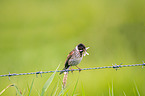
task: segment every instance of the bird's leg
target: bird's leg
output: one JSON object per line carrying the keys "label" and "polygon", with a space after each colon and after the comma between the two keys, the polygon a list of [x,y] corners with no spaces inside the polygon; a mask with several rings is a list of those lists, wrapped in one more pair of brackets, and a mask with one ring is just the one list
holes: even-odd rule
{"label": "bird's leg", "polygon": [[71,71],[73,74],[74,68],[73,70],[71,65],[70,68],[71,66]]}
{"label": "bird's leg", "polygon": [[79,70],[79,72],[83,69],[79,68],[76,64],[76,66]]}

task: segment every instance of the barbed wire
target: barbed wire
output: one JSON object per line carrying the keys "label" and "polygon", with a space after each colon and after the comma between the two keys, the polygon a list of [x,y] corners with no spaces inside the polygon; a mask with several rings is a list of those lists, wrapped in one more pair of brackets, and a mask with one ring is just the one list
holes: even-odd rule
{"label": "barbed wire", "polygon": [[[142,69],[144,65],[145,67],[145,63],[143,61],[143,64],[136,64],[126,65],[122,65],[122,62],[120,65],[114,64],[116,65],[111,64],[114,66],[108,66],[100,67],[88,68],[84,68],[80,70],[89,70],[102,69],[112,68],[117,70],[118,69],[122,68],[123,67],[129,67],[138,66],[142,66]],[[0,75],[0,77],[4,77],[8,76],[9,77],[13,76],[26,75],[36,74],[37,77],[37,74],[41,74],[41,78],[42,76],[42,74],[47,73],[53,73],[56,71],[46,71],[42,72],[44,71],[38,71],[40,72],[35,72],[25,73],[21,73],[15,74],[17,73],[9,74],[11,73],[4,75]],[[61,72],[64,71],[62,72],[68,71],[66,72],[73,71],[71,70],[58,70],[55,72]],[[74,72],[75,71],[81,71],[78,69],[73,69]]]}

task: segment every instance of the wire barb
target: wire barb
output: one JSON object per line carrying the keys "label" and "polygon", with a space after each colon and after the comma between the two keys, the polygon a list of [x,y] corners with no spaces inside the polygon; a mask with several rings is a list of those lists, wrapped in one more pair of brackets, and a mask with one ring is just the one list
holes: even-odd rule
{"label": "wire barb", "polygon": [[122,63],[118,65],[117,64],[113,65],[112,63],[114,69],[116,70],[116,71],[122,67],[121,65],[124,63]]}
{"label": "wire barb", "polygon": [[143,63],[142,68],[143,70],[143,66],[145,66],[144,60],[143,62],[142,60]]}
{"label": "wire barb", "polygon": [[10,81],[10,77],[11,75],[9,71],[9,77],[8,75],[9,79]]}
{"label": "wire barb", "polygon": [[36,72],[36,77],[38,77],[37,74],[40,74],[42,78],[42,71],[38,71],[40,72]]}
{"label": "wire barb", "polygon": [[[116,71],[121,68],[124,67],[129,67],[138,66],[142,66],[142,69],[144,65],[145,67],[145,63],[143,61],[143,64],[136,64],[126,65],[122,65],[122,63],[118,65],[116,63],[115,65],[111,64],[114,66],[106,66],[102,67],[88,68],[84,68],[80,70],[89,70],[103,69],[111,68],[116,69]],[[10,71],[9,74],[4,75],[0,75],[0,77],[7,77],[8,75],[10,81],[10,77],[13,76],[26,75],[28,75],[35,74],[37,78],[37,74],[40,74],[42,78],[42,74],[45,73],[53,73],[56,71],[48,71],[42,72],[44,71],[38,71],[40,72],[35,72],[25,73],[21,73],[15,74],[17,73],[10,74]],[[67,72],[72,71],[72,70],[58,70],[55,72],[63,72],[61,71]],[[74,72],[75,71],[79,71],[79,69],[73,69]]]}

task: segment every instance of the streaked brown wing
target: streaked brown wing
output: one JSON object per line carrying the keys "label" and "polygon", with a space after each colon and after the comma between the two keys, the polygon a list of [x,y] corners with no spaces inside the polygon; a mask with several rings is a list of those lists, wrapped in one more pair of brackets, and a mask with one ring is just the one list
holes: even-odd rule
{"label": "streaked brown wing", "polygon": [[65,68],[67,69],[69,66],[68,62],[69,60],[72,56],[74,52],[75,51],[71,51],[67,57],[67,58],[65,62]]}

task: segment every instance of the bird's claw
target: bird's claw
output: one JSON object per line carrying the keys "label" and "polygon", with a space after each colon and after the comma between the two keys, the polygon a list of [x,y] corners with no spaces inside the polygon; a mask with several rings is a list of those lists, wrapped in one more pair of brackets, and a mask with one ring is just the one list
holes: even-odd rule
{"label": "bird's claw", "polygon": [[74,69],[71,69],[71,73],[73,74]]}
{"label": "bird's claw", "polygon": [[79,68],[79,72],[83,69]]}

